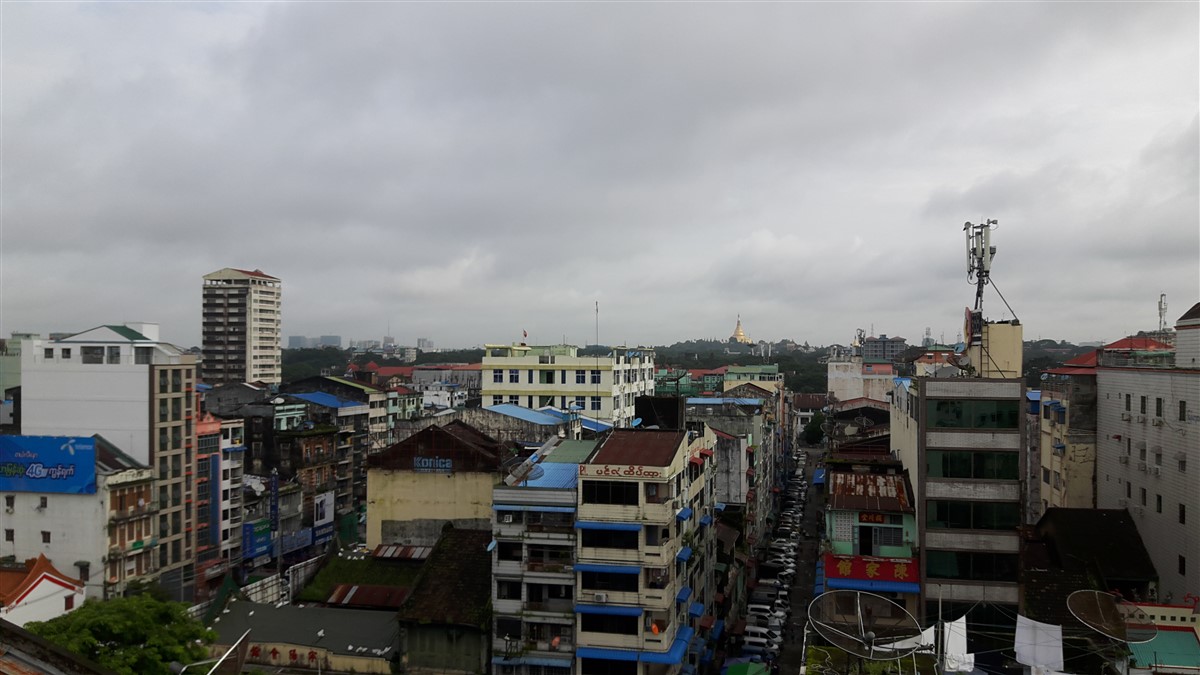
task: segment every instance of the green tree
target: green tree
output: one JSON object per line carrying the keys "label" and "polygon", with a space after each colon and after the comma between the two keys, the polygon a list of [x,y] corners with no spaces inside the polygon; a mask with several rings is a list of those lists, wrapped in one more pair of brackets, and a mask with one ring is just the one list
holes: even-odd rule
{"label": "green tree", "polygon": [[818,445],[824,437],[824,432],[822,428],[825,418],[822,413],[816,412],[810,422],[803,427],[803,440],[808,445]]}
{"label": "green tree", "polygon": [[209,653],[206,646],[216,640],[216,634],[186,615],[186,604],[158,600],[151,594],[146,593],[107,601],[89,600],[74,611],[49,621],[26,624],[26,629],[64,648],[118,673],[133,675],[168,675],[172,660],[187,664],[208,658]]}

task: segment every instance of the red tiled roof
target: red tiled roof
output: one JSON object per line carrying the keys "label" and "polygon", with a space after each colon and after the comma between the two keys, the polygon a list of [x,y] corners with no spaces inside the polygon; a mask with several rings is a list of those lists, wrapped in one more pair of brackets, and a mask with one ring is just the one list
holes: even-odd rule
{"label": "red tiled roof", "polygon": [[1094,368],[1097,364],[1097,350],[1092,350],[1075,357],[1065,362],[1064,366],[1092,367]]}
{"label": "red tiled roof", "polygon": [[22,566],[10,566],[6,568],[0,568],[0,606],[7,606],[20,603],[24,596],[45,577],[49,577],[52,582],[64,587],[76,587],[82,591],[84,582],[67,576],[55,568],[51,561],[42,553],[36,559],[27,559]]}
{"label": "red tiled roof", "polygon": [[1108,351],[1171,351],[1173,348],[1169,345],[1154,339],[1146,337],[1128,337],[1112,343],[1105,346],[1104,349]]}
{"label": "red tiled roof", "polygon": [[415,367],[413,366],[385,366],[379,367],[374,371],[380,376],[385,379],[397,376],[411,378]]}
{"label": "red tiled roof", "polygon": [[793,402],[794,409],[818,410],[825,406],[826,400],[826,396],[822,394],[803,393],[794,395]]}
{"label": "red tiled roof", "polygon": [[407,387],[402,386],[392,387],[391,391],[406,395],[412,395],[420,393]]}
{"label": "red tiled roof", "polygon": [[279,280],[276,278],[271,276],[264,273],[260,270],[256,269],[252,271],[241,269],[235,268],[231,268],[238,272],[245,274],[249,276],[261,278],[275,280]]}
{"label": "red tiled roof", "polygon": [[1056,368],[1044,371],[1049,374],[1060,375],[1096,375],[1096,370],[1092,367],[1064,367],[1060,368]]}
{"label": "red tiled roof", "polygon": [[589,464],[598,464],[658,466],[669,466],[685,438],[685,431],[647,430],[618,429],[613,431],[603,443]]}
{"label": "red tiled roof", "polygon": [[736,437],[730,434],[710,426],[710,427],[717,437],[726,439],[731,440],[736,440]]}

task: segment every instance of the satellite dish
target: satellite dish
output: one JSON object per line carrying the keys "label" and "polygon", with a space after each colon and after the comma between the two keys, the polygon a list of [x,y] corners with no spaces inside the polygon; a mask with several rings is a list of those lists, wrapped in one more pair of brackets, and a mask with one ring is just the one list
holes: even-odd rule
{"label": "satellite dish", "polygon": [[919,646],[921,630],[916,619],[899,604],[881,596],[861,591],[837,590],[824,593],[813,600],[809,607],[808,616],[814,630],[835,647],[849,654],[871,660],[897,660],[911,655]]}
{"label": "satellite dish", "polygon": [[956,353],[947,357],[947,363],[959,369],[965,369],[971,367],[971,359],[966,353]]}
{"label": "satellite dish", "polygon": [[1075,618],[1088,627],[1112,639],[1127,643],[1143,643],[1152,640],[1157,634],[1158,630],[1152,619],[1135,604],[1123,601],[1112,593],[1093,590],[1080,590],[1069,594],[1067,601],[1067,607]]}
{"label": "satellite dish", "polygon": [[276,397],[271,400],[272,405],[280,405],[284,403],[285,403],[285,399],[282,397]]}
{"label": "satellite dish", "polygon": [[861,428],[866,428],[871,426],[875,423],[872,420],[864,416],[855,417],[854,424]]}
{"label": "satellite dish", "polygon": [[635,428],[639,426],[642,422],[642,418],[634,418],[631,422],[630,426],[631,428]]}

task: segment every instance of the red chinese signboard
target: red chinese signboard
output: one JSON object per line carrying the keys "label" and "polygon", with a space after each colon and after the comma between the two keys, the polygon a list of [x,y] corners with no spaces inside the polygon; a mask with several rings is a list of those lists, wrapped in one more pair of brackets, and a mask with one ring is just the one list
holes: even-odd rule
{"label": "red chinese signboard", "polygon": [[886,515],[882,513],[866,512],[859,512],[858,517],[858,522],[868,524],[885,524],[887,520]]}
{"label": "red chinese signboard", "polygon": [[919,582],[919,568],[916,558],[883,558],[863,556],[827,554],[825,556],[825,576],[830,579],[837,578],[863,580]]}

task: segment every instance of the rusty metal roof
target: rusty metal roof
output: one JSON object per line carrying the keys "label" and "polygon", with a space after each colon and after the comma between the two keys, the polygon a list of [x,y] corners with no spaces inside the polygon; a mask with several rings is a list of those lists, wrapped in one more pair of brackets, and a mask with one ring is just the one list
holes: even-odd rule
{"label": "rusty metal roof", "polygon": [[597,452],[589,463],[593,464],[657,466],[662,467],[670,465],[685,438],[685,431],[617,429],[604,441]]}
{"label": "rusty metal roof", "polygon": [[371,557],[396,560],[424,560],[428,558],[433,547],[419,547],[384,544],[377,546]]}
{"label": "rusty metal roof", "polygon": [[376,609],[398,609],[411,592],[411,588],[374,585],[338,584],[334,589],[327,601],[327,605],[355,608]]}
{"label": "rusty metal roof", "polygon": [[828,508],[839,510],[863,510],[901,512],[913,512],[914,509],[905,474],[874,474],[843,471],[830,471],[826,478],[828,501]]}

